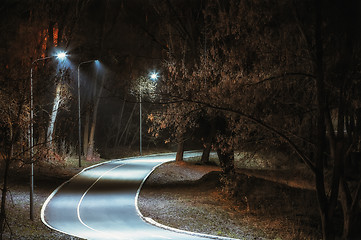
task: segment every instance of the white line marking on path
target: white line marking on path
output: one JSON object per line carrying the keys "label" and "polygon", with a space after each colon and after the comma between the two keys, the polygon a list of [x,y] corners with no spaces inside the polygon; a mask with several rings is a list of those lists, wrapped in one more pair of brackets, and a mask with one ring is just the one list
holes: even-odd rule
{"label": "white line marking on path", "polygon": [[119,239],[119,237],[106,232],[101,231],[93,228],[86,224],[82,219],[80,215],[80,206],[83,200],[86,195],[95,184],[105,175],[113,170],[125,165],[125,163],[123,163],[105,172],[97,178],[89,188],[85,191],[80,200],[77,206],[77,215],[80,222],[82,224],[86,227],[96,232],[104,234],[110,237]]}

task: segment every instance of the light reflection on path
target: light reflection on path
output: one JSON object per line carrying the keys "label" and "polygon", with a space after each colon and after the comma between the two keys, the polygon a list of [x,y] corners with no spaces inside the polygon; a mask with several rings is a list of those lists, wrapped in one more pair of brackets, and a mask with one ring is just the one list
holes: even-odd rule
{"label": "light reflection on path", "polygon": [[[150,155],[137,158],[123,159],[110,161],[84,170],[56,189],[49,197],[44,204],[42,210],[42,220],[48,227],[67,234],[87,239],[105,239],[148,240],[177,239],[181,240],[200,239],[209,239],[209,237],[191,235],[167,230],[157,227],[145,222],[141,217],[136,204],[139,190],[144,180],[156,166],[175,159],[175,153],[168,154]],[[186,152],[184,157],[191,157],[201,154],[196,152]]]}

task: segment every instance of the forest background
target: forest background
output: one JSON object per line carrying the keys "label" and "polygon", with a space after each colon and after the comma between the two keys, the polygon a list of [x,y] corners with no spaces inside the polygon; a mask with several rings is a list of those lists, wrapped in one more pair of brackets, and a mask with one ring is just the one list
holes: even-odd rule
{"label": "forest background", "polygon": [[[235,193],[234,151],[278,149],[303,162],[315,177],[315,185],[324,239],[333,239],[340,234],[346,240],[357,233],[360,220],[361,181],[360,176],[361,95],[360,90],[360,3],[356,1],[238,1],[234,0],[226,1],[82,1],[4,1],[1,5],[0,91],[1,163],[4,170],[0,219],[1,231],[5,227],[7,183],[9,169],[49,160],[61,161],[81,148],[85,159],[93,161],[114,151],[136,148],[142,132],[144,146],[163,148],[165,142],[175,142],[180,161],[183,150],[188,145],[204,148],[203,162],[207,162],[210,149],[217,151],[224,177],[223,183],[230,193]],[[81,71],[82,147],[78,144],[77,77],[81,65]],[[61,48],[68,52],[68,59],[61,63],[51,56]],[[342,231],[335,231],[336,218],[338,211],[342,212]],[[147,73],[158,70],[161,76],[156,83],[150,81]],[[101,67],[81,63],[98,59]],[[34,137],[34,148],[28,146],[30,136]],[[29,137],[29,127],[32,122],[35,130]],[[139,114],[141,99],[144,118]],[[140,131],[139,118],[146,126]],[[34,92],[32,108],[30,92]],[[33,84],[29,85],[31,69]],[[34,149],[35,157],[29,158]],[[35,110],[32,118],[30,110]]]}

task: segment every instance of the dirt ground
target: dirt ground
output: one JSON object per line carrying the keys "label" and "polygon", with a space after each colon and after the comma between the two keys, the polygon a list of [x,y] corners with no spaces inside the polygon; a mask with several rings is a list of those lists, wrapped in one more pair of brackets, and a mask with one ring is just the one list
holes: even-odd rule
{"label": "dirt ground", "polygon": [[[60,185],[82,169],[77,168],[76,161],[70,164],[46,162],[42,164],[35,164],[34,171],[34,221],[30,220],[30,212],[29,207],[30,203],[29,190],[30,192],[29,166],[25,166],[11,170],[8,182],[9,182],[7,200],[7,224],[3,239],[6,240],[10,239],[17,240],[75,240],[80,239],[50,229],[42,223],[40,213],[43,204],[51,193]],[[95,163],[86,163],[88,166]]]}
{"label": "dirt ground", "polygon": [[[144,215],[166,225],[190,231],[242,239],[320,239],[318,214],[315,208],[314,194],[311,190],[290,188],[283,185],[252,177],[257,175],[274,180],[277,176],[290,184],[300,184],[296,177],[301,174],[288,174],[277,171],[242,170],[239,179],[242,184],[242,191],[237,199],[229,198],[220,188],[219,168],[215,166],[202,166],[190,161],[179,164],[174,162],[162,165],[153,172],[145,184],[139,199],[140,209]],[[28,171],[18,172],[10,179],[10,191],[8,199],[8,227],[3,239],[29,240],[34,239],[74,240],[79,239],[49,229],[41,222],[40,215],[41,206],[53,190],[80,170],[76,163],[65,166],[54,165],[36,166],[35,179],[35,221],[29,220],[29,186]]]}
{"label": "dirt ground", "polygon": [[47,178],[42,178],[40,179],[35,179],[34,204],[34,220],[30,221],[29,200],[29,185],[22,181],[13,181],[9,187],[9,198],[7,202],[8,211],[7,216],[7,220],[8,226],[4,235],[3,234],[3,239],[25,240],[74,240],[79,239],[50,229],[43,224],[41,220],[40,213],[42,205],[54,189],[63,182],[61,179]]}
{"label": "dirt ground", "polygon": [[[162,224],[185,230],[240,239],[320,239],[319,220],[314,192],[310,190],[293,188],[281,183],[277,183],[249,176],[257,173],[254,169],[252,173],[246,171],[243,174],[241,170],[238,175],[241,192],[237,193],[238,198],[232,198],[226,195],[220,188],[220,172],[218,167],[196,165],[189,163],[179,163],[173,162],[162,165],[153,172],[146,182],[140,194],[139,203],[140,210],[145,217],[149,217]],[[295,184],[297,180],[289,178],[291,185]]]}

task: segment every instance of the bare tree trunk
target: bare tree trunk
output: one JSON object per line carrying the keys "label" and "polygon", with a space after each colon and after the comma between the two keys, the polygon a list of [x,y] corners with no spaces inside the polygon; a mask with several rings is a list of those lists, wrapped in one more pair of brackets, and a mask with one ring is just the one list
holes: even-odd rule
{"label": "bare tree trunk", "polygon": [[89,107],[86,112],[85,122],[84,126],[83,135],[83,154],[86,155],[88,150],[89,138],[89,133],[90,117],[90,112]]}
{"label": "bare tree trunk", "polygon": [[13,129],[11,125],[10,128],[10,144],[9,149],[6,150],[5,157],[5,162],[3,180],[2,194],[1,199],[0,220],[0,240],[4,239],[2,237],[5,230],[6,220],[6,199],[7,195],[8,177],[10,164],[13,157],[13,152],[14,138]]}
{"label": "bare tree trunk", "polygon": [[51,116],[47,133],[47,144],[49,148],[53,148],[53,140],[54,128],[57,115],[61,98],[61,84],[59,83],[56,88],[56,95],[54,99],[53,108],[51,114]]}
{"label": "bare tree trunk", "polygon": [[92,160],[93,159],[94,151],[94,144],[95,131],[97,119],[97,112],[99,105],[104,84],[106,76],[103,74],[101,83],[99,91],[94,105],[93,112],[92,123],[90,131],[89,139],[89,143],[87,151],[87,155],[86,159],[88,160]]}
{"label": "bare tree trunk", "polygon": [[121,127],[123,116],[125,105],[125,96],[124,98],[120,114],[119,119],[119,121],[117,127],[117,132],[114,144],[114,147],[119,145],[120,141],[121,131]]}
{"label": "bare tree trunk", "polygon": [[2,240],[2,236],[5,230],[6,212],[6,205],[7,187],[8,173],[10,164],[10,160],[8,156],[7,156],[5,160],[5,165],[3,179],[2,195],[1,200],[0,220],[0,240]]}
{"label": "bare tree trunk", "polygon": [[344,177],[340,181],[340,202],[342,207],[343,215],[343,232],[342,239],[353,239],[357,237],[352,235],[359,232],[360,220],[361,222],[360,215],[360,210],[359,203],[361,199],[361,178],[359,181],[355,191],[353,195],[352,195],[350,190]]}
{"label": "bare tree trunk", "polygon": [[128,147],[128,149],[131,149],[135,143],[137,138],[139,135],[139,130],[141,129],[137,128],[139,129],[135,132],[134,133],[133,137]]}
{"label": "bare tree trunk", "polygon": [[318,114],[317,121],[317,136],[316,165],[315,177],[316,181],[316,189],[318,202],[322,225],[322,234],[324,240],[331,240],[335,238],[333,229],[334,229],[331,217],[330,216],[330,205],[325,191],[324,172],[324,161],[326,150],[326,109],[327,111],[326,102],[327,104],[324,83],[324,77],[323,59],[324,55],[323,51],[322,34],[321,26],[323,21],[322,10],[322,4],[320,0],[316,0],[315,3],[316,15],[315,38],[316,58],[315,62],[316,74],[316,83],[317,105]]}
{"label": "bare tree trunk", "polygon": [[[120,146],[121,142],[122,138],[123,140],[123,135],[125,138],[126,139],[127,132],[128,132],[132,117],[136,108],[137,104],[134,104],[134,106],[130,115],[123,131],[120,137],[119,138],[119,142],[118,140],[117,146]],[[124,146],[125,144],[125,142],[127,141],[124,141]]]}
{"label": "bare tree trunk", "polygon": [[340,201],[343,213],[343,232],[342,239],[348,239],[349,237],[351,224],[352,220],[352,213],[350,207],[352,203],[351,197],[348,190],[346,185],[347,183],[342,178],[340,185]]}

